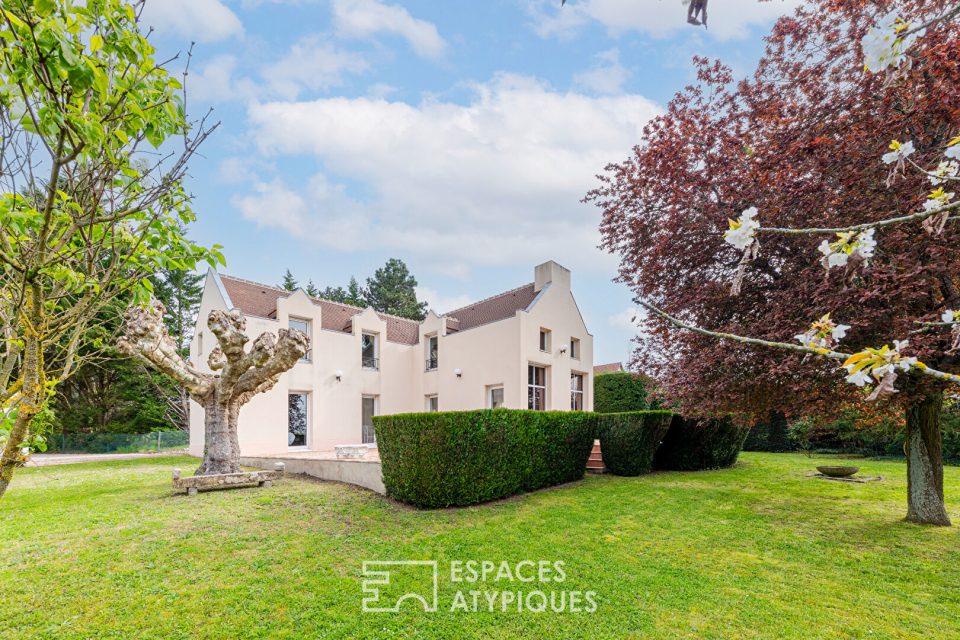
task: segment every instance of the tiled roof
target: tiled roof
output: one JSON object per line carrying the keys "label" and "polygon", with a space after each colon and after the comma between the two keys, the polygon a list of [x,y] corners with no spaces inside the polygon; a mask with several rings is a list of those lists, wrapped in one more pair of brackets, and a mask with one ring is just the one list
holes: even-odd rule
{"label": "tiled roof", "polygon": [[[220,278],[234,306],[246,314],[275,319],[278,299],[290,296],[292,292],[251,281],[220,274]],[[351,329],[351,317],[362,312],[362,308],[318,298],[311,298],[315,303],[321,306],[321,326],[325,329],[348,333]],[[419,339],[419,322],[379,312],[377,314],[386,324],[386,339],[391,342],[406,344],[416,344]]]}
{"label": "tiled roof", "polygon": [[624,370],[622,363],[618,362],[610,363],[594,366],[594,375],[599,374],[619,372],[625,371]]}
{"label": "tiled roof", "polygon": [[514,316],[517,310],[526,309],[536,297],[537,293],[534,289],[534,283],[530,283],[517,288],[449,312],[445,314],[448,319],[448,328],[450,328],[449,320],[454,318],[457,322],[456,329],[461,331]]}

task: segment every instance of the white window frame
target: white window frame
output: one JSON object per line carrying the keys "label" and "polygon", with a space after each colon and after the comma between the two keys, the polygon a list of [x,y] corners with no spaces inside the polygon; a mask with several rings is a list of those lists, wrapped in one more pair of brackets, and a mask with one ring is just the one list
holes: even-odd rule
{"label": "white window frame", "polygon": [[[312,321],[309,319],[296,316],[288,316],[288,329],[292,329],[296,328],[304,332],[311,340],[311,346],[312,344]],[[299,362],[312,362],[312,347],[300,358]],[[290,325],[294,322],[304,323],[305,327],[305,331],[297,327],[293,327]]]}
{"label": "white window frame", "polygon": [[309,450],[311,440],[312,412],[312,395],[310,391],[292,389],[288,391],[288,436],[289,434],[289,396],[294,395],[302,396],[305,398],[306,414],[306,428],[304,436],[304,444],[300,445],[287,445],[288,449],[293,450]]}
{"label": "white window frame", "polygon": [[[438,369],[439,359],[439,334],[425,335],[425,371],[428,372],[436,371]],[[434,360],[431,356],[431,350],[430,346],[433,341],[436,341],[437,348],[436,349],[436,357]]]}
{"label": "white window frame", "polygon": [[493,405],[493,393],[496,391],[500,391],[502,396],[500,408],[505,407],[505,393],[503,384],[496,384],[494,385],[488,385],[486,392],[486,408],[490,409],[495,408]]}
{"label": "white window frame", "polygon": [[580,360],[581,352],[581,339],[571,336],[570,341],[570,357],[573,359]]}
{"label": "white window frame", "polygon": [[[586,391],[586,381],[587,377],[584,373],[576,371],[571,371],[571,385],[570,389],[571,393],[571,402],[570,409],[572,410],[585,411]],[[580,389],[576,390],[573,383],[574,379],[579,376],[580,380]],[[576,395],[579,395],[580,403],[580,408],[578,409],[574,407]]]}
{"label": "white window frame", "polygon": [[539,350],[544,353],[550,353],[551,351],[552,334],[551,330],[541,327],[539,331],[538,342]]}
{"label": "white window frame", "polygon": [[[367,399],[373,399],[373,412],[371,418],[375,417],[379,415],[379,395],[362,394],[361,399],[361,442],[363,439],[363,430],[365,425],[363,423],[363,401]],[[375,434],[374,439],[370,442],[363,442],[365,444],[376,445]],[[371,421],[371,430],[372,428],[372,419]]]}
{"label": "white window frame", "polygon": [[[528,410],[539,410],[543,411],[548,410],[549,402],[548,390],[549,388],[549,367],[534,363],[528,363],[528,381],[527,386]],[[543,370],[543,384],[539,385],[533,384],[530,380],[531,367]],[[536,392],[531,398],[531,389],[537,389],[542,390],[542,407],[530,406],[535,405]]]}
{"label": "white window frame", "polygon": [[[363,331],[361,335],[361,368],[367,370],[380,370],[380,345],[379,334],[375,332]],[[363,346],[363,337],[371,337],[373,340],[373,361],[374,366],[368,366],[364,363]]]}
{"label": "white window frame", "polygon": [[[439,412],[439,398],[438,394],[429,394],[425,396],[425,412]],[[431,405],[434,400],[436,403],[436,408],[432,408]]]}

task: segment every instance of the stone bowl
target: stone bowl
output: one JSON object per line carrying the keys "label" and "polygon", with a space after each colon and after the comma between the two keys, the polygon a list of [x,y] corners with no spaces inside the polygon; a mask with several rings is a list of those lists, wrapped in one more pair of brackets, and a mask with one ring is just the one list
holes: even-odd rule
{"label": "stone bowl", "polygon": [[861,467],[853,466],[817,466],[817,470],[824,475],[831,477],[848,477],[853,475],[859,471]]}

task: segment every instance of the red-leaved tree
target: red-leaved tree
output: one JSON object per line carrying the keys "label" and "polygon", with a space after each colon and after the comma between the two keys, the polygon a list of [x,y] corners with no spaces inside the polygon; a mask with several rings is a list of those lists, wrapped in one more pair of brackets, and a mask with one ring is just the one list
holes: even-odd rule
{"label": "red-leaved tree", "polygon": [[[669,315],[648,314],[635,358],[660,380],[666,393],[688,413],[731,412],[760,415],[777,408],[796,415],[827,414],[863,399],[866,391],[846,381],[838,363],[818,356],[811,348],[802,354],[717,338],[716,332],[747,335],[781,344],[793,342],[824,314],[851,326],[839,344],[849,353],[909,338],[903,352],[948,376],[960,369],[949,327],[935,325],[943,313],[960,308],[960,225],[953,210],[943,211],[937,230],[919,220],[879,227],[867,261],[853,252],[838,268],[825,268],[817,246],[838,237],[788,231],[872,223],[923,210],[931,188],[929,174],[880,161],[892,140],[911,140],[916,149],[905,164],[936,167],[960,128],[960,29],[949,19],[931,22],[911,49],[911,61],[886,74],[865,72],[862,39],[880,15],[892,10],[921,19],[949,13],[952,3],[935,0],[818,0],[777,22],[755,74],[736,83],[728,66],[696,58],[699,82],[676,95],[663,115],[650,122],[630,159],[608,166],[599,186],[586,197],[602,209],[604,246],[621,257],[619,277],[641,300]],[[916,368],[886,383],[881,401],[906,416],[908,467],[908,520],[949,525],[944,503],[939,419],[946,383]],[[727,222],[753,206],[763,226],[786,233],[757,233],[758,246],[738,251],[723,239]],[[676,331],[670,320],[714,331],[714,335]]]}

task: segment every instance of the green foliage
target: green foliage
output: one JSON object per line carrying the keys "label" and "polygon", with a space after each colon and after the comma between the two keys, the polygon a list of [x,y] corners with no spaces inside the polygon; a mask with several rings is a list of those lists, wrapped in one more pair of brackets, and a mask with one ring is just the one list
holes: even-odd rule
{"label": "green foliage", "polygon": [[582,478],[595,436],[596,414],[580,412],[549,412],[505,409],[471,411],[405,414],[375,417],[374,421],[385,486],[389,495],[395,499],[422,507],[464,506],[488,501]]}
{"label": "green foliage", "polygon": [[647,379],[637,374],[627,372],[604,373],[594,376],[594,410],[599,413],[617,413],[649,410],[647,395]]}
{"label": "green foliage", "polygon": [[613,474],[624,476],[637,476],[651,471],[655,453],[670,426],[673,413],[668,411],[635,411],[637,412],[604,414],[599,416],[598,433],[605,467]]}
{"label": "green foliage", "polygon": [[315,298],[320,296],[320,292],[312,280],[308,280],[308,282],[304,289],[308,296]]}
{"label": "green foliage", "polygon": [[163,304],[166,309],[164,320],[170,335],[179,347],[181,355],[187,355],[198,309],[202,298],[204,275],[177,269],[163,269],[157,274],[151,277],[155,298]]}
{"label": "green foliage", "polygon": [[733,465],[736,461],[749,430],[749,426],[737,424],[730,417],[711,419],[686,419],[678,415],[674,415],[668,431],[656,453],[654,460],[654,468],[666,470],[695,470],[725,468]]}
{"label": "green foliage", "polygon": [[282,282],[280,287],[288,291],[295,291],[299,289],[299,285],[297,281],[289,269],[287,269],[284,274]]}
{"label": "green foliage", "polygon": [[787,420],[783,412],[770,412],[767,420],[756,424],[751,428],[743,447],[744,451],[757,451],[780,452],[794,451],[798,448],[798,444],[791,436]]}
{"label": "green foliage", "polygon": [[417,301],[415,289],[418,281],[410,274],[406,265],[402,260],[390,258],[384,266],[376,270],[374,275],[366,280],[366,302],[376,310],[381,312],[415,320],[422,320],[425,315],[427,303]]}

